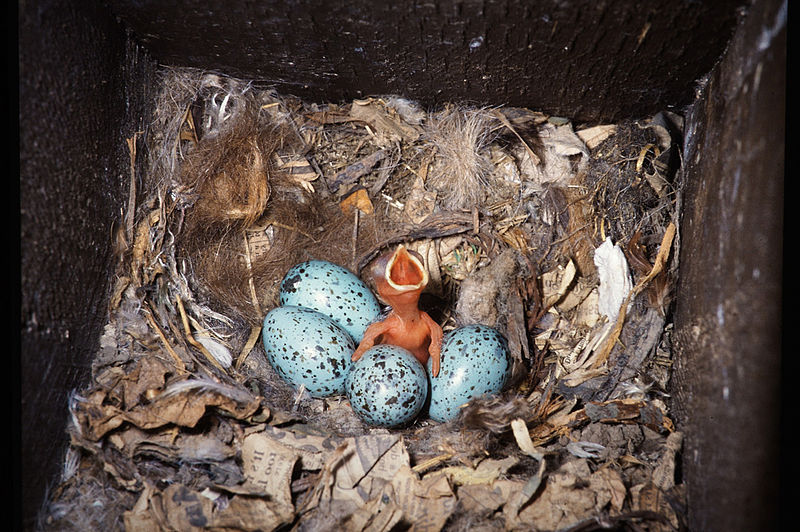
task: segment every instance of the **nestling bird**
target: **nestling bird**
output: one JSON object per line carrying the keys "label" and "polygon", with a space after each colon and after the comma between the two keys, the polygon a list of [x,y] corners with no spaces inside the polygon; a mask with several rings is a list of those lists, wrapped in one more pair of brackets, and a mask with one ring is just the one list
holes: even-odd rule
{"label": "nestling bird", "polygon": [[419,309],[418,303],[421,293],[428,282],[428,273],[423,264],[421,256],[414,252],[408,250],[401,243],[396,250],[385,254],[376,259],[370,269],[370,274],[374,279],[378,295],[391,307],[391,313],[383,320],[369,325],[365,332],[362,341],[351,357],[355,362],[370,348],[377,344],[392,344],[407,349],[424,365],[432,358],[431,376],[437,377],[440,367],[440,357],[443,334],[442,328],[425,312]]}

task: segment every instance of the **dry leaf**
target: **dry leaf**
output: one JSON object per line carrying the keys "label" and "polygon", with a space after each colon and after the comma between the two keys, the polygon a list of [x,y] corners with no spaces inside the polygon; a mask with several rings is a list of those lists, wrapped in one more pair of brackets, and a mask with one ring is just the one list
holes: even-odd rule
{"label": "dry leaf", "polygon": [[548,476],[548,480],[541,494],[519,512],[519,522],[536,529],[553,530],[565,528],[575,524],[579,521],[593,516],[609,508],[612,515],[621,509],[626,493],[622,479],[618,472],[609,468],[602,468],[592,473],[587,460],[579,459],[567,462]]}
{"label": "dry leaf", "polygon": [[314,193],[316,191],[311,183],[319,177],[317,172],[305,158],[283,161],[276,155],[280,164],[279,168],[289,174],[294,182],[310,193]]}
{"label": "dry leaf", "polygon": [[594,490],[596,494],[596,507],[599,512],[605,507],[607,501],[610,506],[612,515],[621,512],[627,493],[623,480],[619,472],[607,465],[602,467],[593,473],[589,480],[590,488]]}
{"label": "dry leaf", "polygon": [[648,511],[658,515],[664,516],[666,522],[652,522],[649,529],[655,532],[664,532],[678,530],[680,522],[666,494],[657,486],[650,482],[631,487],[630,491],[631,497],[631,506],[634,511]]}
{"label": "dry leaf", "polygon": [[439,244],[442,240],[424,239],[408,243],[407,249],[415,251],[423,257],[423,263],[428,271],[429,275],[429,281],[425,291],[436,294],[442,295],[442,281],[439,248]]}
{"label": "dry leaf", "polygon": [[332,111],[322,111],[305,113],[304,117],[309,120],[322,124],[337,124],[346,123],[354,121],[352,117],[346,113],[334,110]]}
{"label": "dry leaf", "polygon": [[345,530],[356,532],[391,532],[402,519],[403,513],[401,509],[391,500],[387,497],[379,497],[371,500],[366,504],[348,516],[343,524]]}
{"label": "dry leaf", "polygon": [[261,399],[239,389],[209,381],[196,379],[181,381],[171,385],[147,404],[139,405],[127,411],[112,404],[105,404],[106,391],[98,390],[82,400],[76,400],[73,414],[80,427],[83,436],[93,441],[97,440],[127,421],[143,429],[152,429],[171,424],[192,428],[205,415],[207,407],[215,407],[238,419],[244,419],[254,414],[260,406]]}
{"label": "dry leaf", "polygon": [[500,120],[502,124],[512,132],[518,139],[527,151],[527,153],[534,165],[539,165],[541,161],[539,158],[531,148],[530,146],[516,130],[506,116],[499,110],[495,110],[494,115]]}
{"label": "dry leaf", "polygon": [[150,236],[151,228],[161,220],[161,214],[160,209],[154,209],[142,220],[139,223],[136,229],[132,250],[131,267],[132,277],[135,286],[141,286],[148,283],[152,280],[151,273],[148,267],[149,265],[148,257],[151,243]]}
{"label": "dry leaf", "polygon": [[174,370],[156,357],[142,357],[136,361],[134,367],[127,373],[121,383],[124,409],[130,409],[138,405],[149,395],[160,392],[163,388],[165,384],[167,376]]}
{"label": "dry leaf", "polygon": [[165,462],[172,462],[187,461],[193,463],[202,463],[221,462],[235,456],[236,452],[235,446],[222,441],[212,433],[193,433],[179,432],[173,427],[145,431],[133,426],[129,426],[124,430],[116,431],[108,435],[108,442],[117,448],[127,457],[132,459],[141,454],[158,457]]}
{"label": "dry leaf", "polygon": [[[531,158],[530,152],[523,146],[517,147],[513,153],[518,162],[520,173],[527,186],[535,192],[543,191],[545,187],[554,185],[565,187],[571,183],[578,171],[588,161],[589,153],[583,142],[573,131],[571,125],[555,126],[549,123],[542,123],[538,129],[539,138],[543,146],[537,158],[541,160],[541,164]],[[578,155],[582,156],[576,165],[573,157]]]}
{"label": "dry leaf", "polygon": [[376,137],[376,143],[381,146],[387,146],[399,141],[412,142],[416,141],[420,135],[419,129],[401,119],[397,114],[387,112],[385,105],[378,100],[377,99],[354,100],[349,115],[351,119],[363,121],[370,125]]}
{"label": "dry leaf", "polygon": [[[444,272],[453,279],[461,281],[467,278],[474,271],[482,257],[480,250],[468,244],[462,244],[457,247],[442,257],[441,265]],[[461,237],[457,241],[462,242]]]}
{"label": "dry leaf", "polygon": [[540,460],[538,472],[535,474],[517,490],[507,495],[507,499],[503,510],[503,514],[506,520],[507,526],[512,523],[519,524],[519,513],[521,508],[527,504],[539,489],[545,476],[545,470],[546,464],[545,460]]}
{"label": "dry leaf", "polygon": [[416,176],[403,208],[404,213],[413,224],[420,224],[434,211],[437,197],[435,192],[427,190],[421,177]]}
{"label": "dry leaf", "polygon": [[430,474],[435,475],[440,474],[446,476],[453,485],[462,485],[491,484],[519,461],[517,457],[508,457],[500,460],[496,459],[486,459],[482,461],[474,468],[463,466],[455,466],[447,467]]}
{"label": "dry leaf", "polygon": [[358,189],[340,202],[340,209],[346,214],[350,213],[353,208],[358,208],[363,214],[371,214],[375,211],[373,205],[366,190],[364,189]]}
{"label": "dry leaf", "polygon": [[147,483],[141,493],[135,505],[131,510],[124,512],[123,517],[126,531],[135,532],[158,532],[163,529],[156,517],[151,511],[150,506],[150,500],[155,489],[152,484]]}
{"label": "dry leaf", "polygon": [[410,525],[410,530],[414,532],[437,532],[442,529],[445,523],[455,509],[456,499],[445,475],[428,475],[421,479],[407,465],[401,467],[391,481],[385,488],[381,497],[389,497],[403,512],[403,521]]}
{"label": "dry leaf", "polygon": [[464,485],[458,488],[457,493],[459,505],[464,511],[484,516],[489,516],[499,508],[505,504],[511,493],[521,491],[523,482],[514,482],[513,488],[504,490],[501,487],[501,482],[512,482],[510,481],[501,481],[490,484],[470,484]]}
{"label": "dry leaf", "polygon": [[523,453],[539,461],[543,460],[544,454],[542,450],[535,448],[524,420],[520,419],[516,419],[511,422],[511,424],[514,436],[518,446]]}
{"label": "dry leaf", "polygon": [[324,490],[320,487],[318,497],[314,505],[335,501],[339,503],[351,503],[354,510],[376,495],[400,468],[409,464],[409,456],[402,439],[399,435],[385,434],[369,434],[353,438],[342,438],[319,433],[294,431],[266,425],[258,433],[260,438],[275,442],[288,449],[299,457],[302,468],[308,470],[330,469],[332,485]]}
{"label": "dry leaf", "polygon": [[675,486],[676,454],[680,451],[683,441],[683,434],[680,432],[672,432],[667,436],[666,443],[666,449],[653,472],[652,478],[653,483],[663,491],[667,491]]}
{"label": "dry leaf", "polygon": [[179,484],[171,484],[160,494],[153,496],[150,502],[155,512],[163,515],[169,527],[175,530],[188,531],[195,531],[211,529],[219,529],[246,531],[268,531],[275,530],[292,519],[294,514],[285,513],[285,509],[274,503],[271,499],[236,495],[230,498],[224,507],[218,508],[213,499],[206,495]]}
{"label": "dry leaf", "polygon": [[330,189],[336,193],[342,186],[346,187],[355,183],[362,177],[372,171],[375,165],[387,155],[388,151],[384,149],[380,149],[348,166],[343,170],[336,174],[329,184]]}
{"label": "dry leaf", "polygon": [[575,276],[576,272],[576,268],[574,263],[571,259],[564,267],[560,266],[556,269],[546,273],[541,276],[544,301],[544,307],[548,308],[556,304],[565,295]]}

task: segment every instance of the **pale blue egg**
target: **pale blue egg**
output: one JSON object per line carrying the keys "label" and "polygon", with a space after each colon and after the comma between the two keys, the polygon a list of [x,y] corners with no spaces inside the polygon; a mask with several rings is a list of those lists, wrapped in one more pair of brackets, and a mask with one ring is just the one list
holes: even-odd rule
{"label": "pale blue egg", "polygon": [[283,306],[272,309],[264,318],[262,333],[264,346],[269,362],[283,379],[297,389],[303,386],[314,397],[326,397],[344,393],[344,384],[352,363],[351,358],[355,345],[352,337],[329,317],[314,310],[295,306]]}
{"label": "pale blue egg", "polygon": [[330,317],[351,335],[357,344],[361,341],[368,325],[380,317],[381,309],[377,299],[366,284],[354,274],[345,268],[327,261],[313,260],[297,264],[288,271],[281,283],[279,296],[281,305],[291,305],[313,309]]}
{"label": "pale blue egg", "polygon": [[359,360],[354,363],[345,385],[346,393],[353,409],[363,421],[371,425],[386,427],[397,427],[411,422],[423,409],[428,393],[428,382],[425,369],[409,350],[396,346],[383,344],[368,349]]}
{"label": "pale blue egg", "polygon": [[[442,346],[440,371],[437,377],[430,377],[430,396],[429,415],[431,419],[442,422],[454,419],[458,414],[461,406],[473,398],[484,395],[491,395],[500,392],[510,376],[511,370],[510,359],[506,340],[496,329],[483,325],[470,325],[453,330],[445,336]],[[426,365],[429,374],[431,370],[431,358]]]}

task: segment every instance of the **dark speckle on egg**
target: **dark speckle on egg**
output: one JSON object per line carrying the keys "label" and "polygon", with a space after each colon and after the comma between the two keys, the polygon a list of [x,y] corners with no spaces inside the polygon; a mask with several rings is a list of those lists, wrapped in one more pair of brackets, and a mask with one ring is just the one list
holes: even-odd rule
{"label": "dark speckle on egg", "polygon": [[283,379],[296,388],[304,387],[313,397],[324,397],[343,393],[346,374],[352,363],[350,359],[355,348],[355,344],[349,334],[334,323],[330,317],[310,309],[292,306],[282,306],[271,310],[264,319],[262,335],[264,346],[269,362]]}
{"label": "dark speckle on egg", "polygon": [[[495,329],[482,325],[469,325],[452,331],[444,338],[441,355],[441,368],[438,376],[430,379],[430,387],[431,400],[429,410],[430,417],[437,421],[449,421],[458,415],[461,406],[471,399],[482,395],[498,393],[509,379],[511,369],[506,339]],[[431,362],[427,365],[430,372]]]}
{"label": "dark speckle on egg", "polygon": [[312,309],[325,314],[349,333],[356,343],[360,342],[368,325],[380,317],[380,304],[364,282],[344,267],[323,260],[313,260],[298,264],[289,270],[282,280],[279,299],[282,306],[298,306]]}
{"label": "dark speckle on egg", "polygon": [[301,280],[301,276],[297,273],[286,276],[282,282],[280,290],[286,293],[292,293],[296,292],[296,287]]}
{"label": "dark speckle on egg", "polygon": [[408,350],[392,345],[379,345],[367,350],[364,354],[353,366],[347,378],[345,389],[353,409],[367,424],[386,427],[397,427],[411,422],[420,412],[428,396],[428,382],[424,367]]}

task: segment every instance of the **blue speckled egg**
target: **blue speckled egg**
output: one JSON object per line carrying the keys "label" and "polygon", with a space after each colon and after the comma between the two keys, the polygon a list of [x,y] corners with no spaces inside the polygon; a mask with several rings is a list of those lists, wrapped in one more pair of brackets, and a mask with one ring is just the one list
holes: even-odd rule
{"label": "blue speckled egg", "polygon": [[[481,395],[498,393],[506,383],[511,373],[510,359],[506,340],[496,329],[483,325],[470,325],[453,330],[445,336],[442,346],[440,371],[437,377],[430,377],[430,388],[431,400],[429,408],[429,415],[431,419],[442,422],[451,420],[457,416],[461,406],[473,398]],[[430,358],[427,364],[428,373],[432,370]]]}
{"label": "blue speckled egg", "polygon": [[396,427],[411,421],[420,413],[427,399],[428,391],[428,382],[425,369],[409,350],[393,345],[383,344],[368,349],[359,360],[355,362],[347,379],[345,387],[347,396],[354,411],[368,424],[385,427]]}
{"label": "blue speckled egg", "polygon": [[344,383],[352,363],[350,359],[355,349],[353,338],[328,316],[310,309],[294,306],[276,307],[268,313],[264,319],[262,333],[264,346],[268,359],[272,366],[283,379],[298,390],[302,384],[313,397],[325,397],[344,393]]}
{"label": "blue speckled egg", "polygon": [[330,317],[351,335],[357,344],[361,341],[368,325],[379,318],[381,310],[378,301],[367,285],[355,275],[344,267],[325,261],[313,260],[297,264],[289,270],[283,279],[280,288],[280,304],[298,306],[313,309]]}

